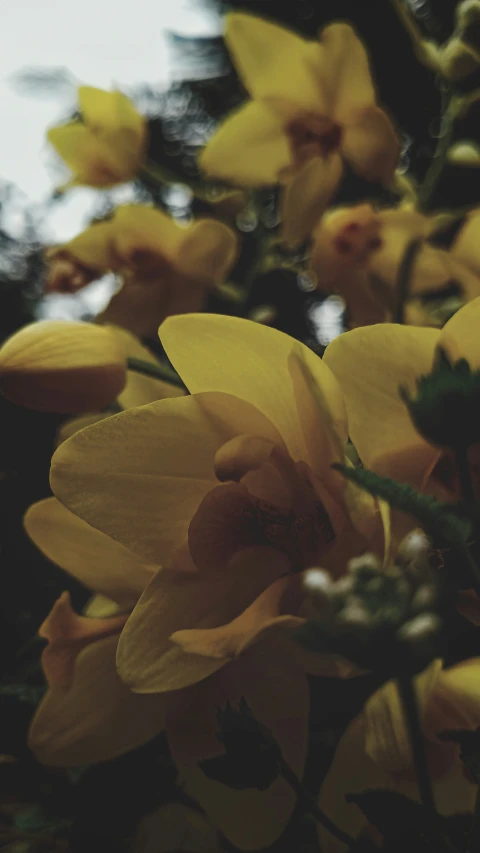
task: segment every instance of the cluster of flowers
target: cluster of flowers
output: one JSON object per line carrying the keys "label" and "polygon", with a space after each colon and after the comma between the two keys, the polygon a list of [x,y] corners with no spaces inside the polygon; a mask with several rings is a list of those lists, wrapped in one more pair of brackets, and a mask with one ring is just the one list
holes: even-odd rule
{"label": "cluster of flowers", "polygon": [[[311,237],[310,264],[323,288],[345,296],[352,328],[328,346],[323,359],[286,334],[245,319],[201,313],[208,290],[226,277],[236,258],[237,237],[225,223],[207,218],[183,227],[155,208],[129,204],[50,254],[49,288],[75,291],[109,269],[122,274],[123,284],[98,324],[38,323],[19,331],[0,350],[0,387],[12,401],[33,408],[77,415],[61,428],[50,472],[53,496],[30,507],[24,520],[27,533],[45,555],[95,593],[83,615],[76,615],[65,592],[39,630],[48,643],[41,658],[49,687],[31,725],[30,745],[42,763],[66,767],[107,760],[142,744],[164,729],[183,785],[233,845],[250,850],[267,847],[281,835],[295,807],[296,793],[281,774],[265,787],[229,786],[207,772],[208,761],[222,754],[217,709],[244,707],[272,734],[288,767],[301,778],[309,750],[309,676],[355,677],[369,666],[337,652],[307,650],[296,639],[313,617],[333,626],[335,636],[378,624],[363,602],[356,580],[369,551],[367,589],[377,593],[386,577],[397,597],[407,596],[404,625],[393,625],[402,643],[437,628],[431,569],[414,590],[405,582],[407,561],[429,562],[431,547],[425,537],[403,540],[419,524],[358,486],[334,466],[353,469],[351,444],[366,469],[449,503],[465,499],[452,404],[473,424],[465,450],[473,493],[478,492],[476,383],[447,385],[415,409],[413,397],[442,358],[472,378],[480,368],[480,295],[479,212],[471,211],[448,252],[428,242],[439,221],[417,210],[411,196],[393,209],[377,209],[365,201],[353,209],[328,209],[347,166],[367,180],[395,189],[399,145],[391,120],[377,105],[365,49],[349,25],[334,22],[311,42],[249,14],[228,15],[226,40],[251,100],[222,124],[199,158],[206,175],[245,187],[281,185],[282,239],[293,249]],[[396,682],[388,680],[370,699],[342,737],[320,795],[320,808],[342,829],[357,834],[366,819],[343,794],[370,786],[396,789],[416,798],[411,749]],[[447,814],[472,809],[477,791],[463,771],[456,746],[437,739],[438,731],[480,726],[480,660],[470,659],[446,668],[437,656],[413,677],[438,809]],[[49,131],[49,139],[75,174],[73,182],[102,187],[132,179],[141,169],[147,147],[146,124],[125,96],[84,87],[79,91],[81,119]],[[420,297],[455,279],[466,303],[441,330],[427,327]],[[418,249],[409,280],[404,325],[387,322],[396,316],[399,268],[411,243]],[[480,625],[477,594],[464,585],[457,597],[459,610]],[[162,345],[181,382],[142,344],[158,327]],[[322,850],[346,849],[336,836],[320,826]],[[432,436],[428,424],[433,410],[449,427]]]}

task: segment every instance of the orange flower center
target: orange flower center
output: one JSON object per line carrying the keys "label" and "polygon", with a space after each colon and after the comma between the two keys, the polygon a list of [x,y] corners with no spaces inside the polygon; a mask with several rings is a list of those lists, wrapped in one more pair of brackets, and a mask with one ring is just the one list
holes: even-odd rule
{"label": "orange flower center", "polygon": [[373,218],[371,220],[363,223],[356,221],[348,223],[338,232],[333,241],[334,247],[339,254],[352,260],[360,263],[365,262],[371,252],[381,248],[382,244],[382,240],[380,236],[380,230],[381,226],[379,221]]}

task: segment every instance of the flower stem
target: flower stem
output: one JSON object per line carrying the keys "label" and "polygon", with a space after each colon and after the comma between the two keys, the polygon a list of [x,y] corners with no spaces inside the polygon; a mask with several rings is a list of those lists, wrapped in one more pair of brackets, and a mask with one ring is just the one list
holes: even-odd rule
{"label": "flower stem", "polygon": [[328,832],[344,844],[350,847],[355,843],[355,839],[336,825],[318,806],[315,800],[304,787],[301,782],[285,760],[281,758],[281,775],[291,787],[297,796],[299,801]]}
{"label": "flower stem", "polygon": [[429,770],[424,745],[424,740],[419,717],[417,703],[414,688],[411,677],[402,675],[397,679],[410,739],[418,787],[421,801],[430,814],[437,819],[437,814]]}
{"label": "flower stem", "polygon": [[411,241],[408,245],[405,251],[399,268],[396,287],[397,304],[394,317],[392,322],[402,324],[404,321],[404,307],[408,296],[410,283],[414,264],[422,245],[422,240],[417,238]]}
{"label": "flower stem", "polygon": [[425,176],[421,187],[418,193],[418,210],[424,212],[428,211],[431,200],[435,192],[446,162],[448,151],[452,142],[454,125],[458,109],[458,99],[447,92],[443,99],[444,107],[442,114],[439,139],[432,162]]}
{"label": "flower stem", "polygon": [[141,374],[162,380],[178,387],[185,388],[185,387],[179,376],[172,370],[165,366],[158,365],[132,357],[128,357],[127,360],[127,368]]}

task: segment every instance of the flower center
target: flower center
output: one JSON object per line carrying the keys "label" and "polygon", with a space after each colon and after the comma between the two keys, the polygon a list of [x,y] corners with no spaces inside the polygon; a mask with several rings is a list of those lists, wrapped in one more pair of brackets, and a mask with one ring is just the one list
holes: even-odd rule
{"label": "flower center", "polygon": [[322,503],[316,499],[311,511],[304,514],[297,514],[293,511],[288,513],[283,513],[273,506],[264,501],[257,499],[253,499],[250,519],[251,527],[251,533],[258,536],[258,544],[270,545],[285,553],[291,562],[292,571],[297,572],[317,563],[320,555],[326,551],[335,538],[334,531],[328,515]]}
{"label": "flower center", "polygon": [[292,119],[287,126],[286,131],[290,144],[293,159],[296,165],[300,166],[314,157],[325,157],[337,149],[341,143],[342,131],[341,126],[326,118],[308,113]]}
{"label": "flower center", "polygon": [[373,218],[371,220],[363,223],[359,222],[351,222],[344,226],[338,233],[333,240],[334,246],[339,254],[356,262],[364,262],[372,252],[382,247],[382,240],[380,236],[380,230],[381,226],[379,221]]}

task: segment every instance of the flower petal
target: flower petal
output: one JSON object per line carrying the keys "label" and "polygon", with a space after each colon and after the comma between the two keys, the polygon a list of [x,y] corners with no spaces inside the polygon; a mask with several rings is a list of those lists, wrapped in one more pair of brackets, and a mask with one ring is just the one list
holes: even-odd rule
{"label": "flower petal", "polygon": [[480,262],[478,249],[480,238],[480,211],[477,207],[467,215],[464,225],[460,230],[451,248],[452,253],[456,260],[468,266],[473,271],[480,276]]}
{"label": "flower petal", "polygon": [[47,558],[75,577],[88,588],[105,595],[128,608],[134,606],[144,588],[152,578],[155,567],[144,562],[120,544],[83,521],[63,506],[56,498],[52,497],[35,503],[28,509],[24,519],[24,525],[28,535]]}
{"label": "flower petal", "polygon": [[145,591],[127,623],[120,639],[117,662],[122,679],[136,691],[144,693],[161,692],[180,689],[203,679],[224,665],[229,658],[207,657],[200,652],[185,652],[170,640],[172,633],[188,629],[213,628],[225,624],[237,617],[274,581],[286,571],[286,560],[277,550],[265,547],[242,549],[232,560],[222,576],[204,578],[194,573],[182,573],[161,569]]}
{"label": "flower petal", "polygon": [[113,245],[114,231],[112,220],[105,222],[100,222],[88,228],[63,246],[62,250],[90,269],[95,269],[100,273],[117,268],[117,258],[114,251]]}
{"label": "flower petal", "polygon": [[287,138],[283,130],[283,120],[263,102],[250,101],[222,122],[200,155],[199,162],[201,168],[209,176],[243,186],[252,186],[273,185],[278,183],[281,172],[291,163],[291,154]]}
{"label": "flower petal", "polygon": [[213,677],[177,695],[169,704],[167,728],[170,747],[188,792],[195,797],[210,818],[235,846],[243,850],[263,849],[273,843],[283,830],[294,808],[295,796],[283,779],[279,778],[267,790],[261,791],[255,789],[235,790],[207,777],[197,763],[223,753],[216,735],[217,729],[216,709],[225,707],[227,700],[236,707],[243,696],[257,719],[271,731],[281,748],[283,757],[297,775],[302,777],[307,747],[308,689],[305,677],[285,653],[281,654],[271,638],[251,648]]}
{"label": "flower petal", "polygon": [[[385,772],[391,774],[399,774],[411,768],[413,762],[409,735],[398,687],[395,681],[389,681],[373,694],[365,704],[363,714],[365,722],[365,749],[368,756]],[[421,722],[423,725],[428,704],[432,700],[436,685],[441,677],[442,661],[437,659],[419,675],[415,677],[414,684]]]}
{"label": "flower petal", "polygon": [[78,95],[79,106],[84,122],[93,128],[109,129],[114,131],[120,128],[129,129],[143,136],[144,119],[138,112],[129,98],[122,93],[116,90],[112,92],[102,90],[98,88],[89,86],[79,86]]}
{"label": "flower petal", "polygon": [[221,282],[231,269],[236,259],[238,252],[238,239],[232,230],[222,222],[206,219],[200,219],[191,226],[185,235],[178,260],[178,268],[182,274],[189,276],[193,279],[206,280],[212,287],[215,282]]}
{"label": "flower petal", "polygon": [[[475,730],[480,724],[480,658],[477,657],[463,661],[442,671],[435,686],[429,723],[433,735],[440,731],[447,729],[466,729]],[[438,705],[438,713],[435,712]]]}
{"label": "flower petal", "polygon": [[41,662],[49,686],[64,688],[70,686],[74,677],[75,663],[77,657],[82,648],[109,635],[114,634],[118,636],[127,618],[126,614],[105,618],[89,618],[76,614],[71,607],[70,594],[65,591],[56,601],[47,617],[40,627],[38,633],[40,637],[48,640],[48,644],[42,653]]}
{"label": "flower petal", "polygon": [[[318,420],[317,429],[322,429],[320,405],[330,407],[330,420],[345,438],[346,422],[341,394],[335,381],[320,358],[306,347],[274,329],[240,318],[204,314],[170,318],[161,327],[161,339],[171,360],[192,394],[209,389],[231,393],[251,403],[268,418],[281,435],[293,460],[309,460],[314,411]],[[302,390],[297,392],[291,372],[293,359],[301,360],[304,379]],[[309,448],[307,449],[304,430],[308,432]],[[297,404],[297,393],[302,407],[301,411]],[[243,431],[255,435],[255,430],[249,429]],[[257,435],[269,436],[257,431]]]}
{"label": "flower petal", "polygon": [[167,564],[173,553],[185,541],[190,521],[206,493],[217,484],[213,468],[215,454],[219,447],[238,432],[266,433],[267,437],[278,435],[265,418],[251,406],[233,396],[205,394],[164,400],[116,415],[78,433],[58,448],[52,460],[51,481],[53,492],[70,510],[93,526],[148,560],[158,564]]}
{"label": "flower petal", "polygon": [[441,331],[438,344],[446,350],[450,358],[454,361],[464,358],[468,361],[472,369],[476,370],[480,369],[480,350],[478,336],[478,331],[480,316],[480,297],[461,308],[448,322]]}
{"label": "flower petal", "polygon": [[440,334],[437,330],[413,328],[390,324],[380,324],[375,326],[356,329],[341,335],[328,346],[324,358],[339,382],[345,397],[351,439],[364,465],[381,474],[421,487],[425,475],[439,457],[439,452],[425,442],[415,430],[407,410],[398,393],[399,385],[405,385],[413,390],[415,378],[430,371]]}
{"label": "flower petal", "polygon": [[54,766],[82,766],[111,759],[145,743],[164,729],[166,699],[162,696],[142,696],[132,693],[116,674],[115,659],[118,637],[109,637],[85,648],[77,658],[73,684],[69,690],[50,689],[38,707],[31,725],[29,735],[29,745],[41,763]]}
{"label": "flower petal", "polygon": [[146,815],[142,817],[137,828],[132,849],[133,853],[184,853],[194,851],[198,853],[223,853],[220,836],[199,810],[181,802],[164,802]]}
{"label": "flower petal", "polygon": [[224,660],[236,658],[250,646],[263,638],[266,633],[272,629],[286,629],[298,627],[305,621],[294,614],[298,609],[303,597],[296,577],[281,577],[265,590],[252,604],[230,623],[211,629],[194,629],[178,631],[171,635],[171,641],[186,651]]}
{"label": "flower petal", "polygon": [[352,112],[346,122],[340,148],[343,155],[357,174],[369,181],[376,181],[386,184],[392,181],[399,156],[400,148],[396,134],[390,119],[379,107],[373,105],[360,111]]}
{"label": "flower petal", "polygon": [[227,16],[225,38],[236,68],[246,88],[254,99],[277,98],[288,100],[307,110],[319,110],[322,104],[322,91],[316,70],[320,57],[320,51],[317,43],[305,40],[288,29],[253,15],[234,11]]}
{"label": "flower petal", "polygon": [[330,100],[333,119],[342,124],[348,120],[352,111],[372,106],[375,101],[375,94],[369,67],[368,57],[362,43],[351,26],[344,23],[336,22],[324,28],[320,35],[320,44],[323,49],[322,66],[322,82],[324,87],[328,85],[330,92]]}
{"label": "flower petal", "polygon": [[335,152],[324,158],[316,157],[310,160],[290,182],[283,188],[282,201],[282,239],[291,249],[305,241],[310,234],[327,207],[340,182],[342,174],[342,162],[339,153]]}
{"label": "flower petal", "polygon": [[[127,381],[125,387],[117,399],[120,406],[125,410],[170,397],[185,396],[185,391],[181,388],[166,381],[145,375],[135,370],[127,370]],[[146,346],[142,344],[140,340],[126,329],[116,326],[108,325],[110,331],[124,347],[125,358],[135,358],[161,368],[161,363]]]}

